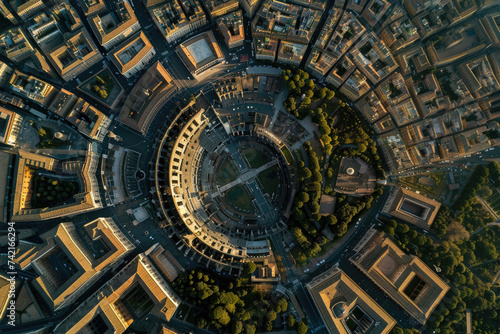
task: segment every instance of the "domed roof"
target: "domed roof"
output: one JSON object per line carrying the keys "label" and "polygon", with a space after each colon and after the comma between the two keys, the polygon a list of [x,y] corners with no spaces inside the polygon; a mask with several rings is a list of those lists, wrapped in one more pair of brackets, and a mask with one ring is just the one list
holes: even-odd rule
{"label": "domed roof", "polygon": [[349,175],[353,175],[355,171],[352,167],[348,167],[350,168],[347,168],[347,174]]}
{"label": "domed roof", "polygon": [[340,319],[342,319],[348,315],[348,307],[346,303],[342,301],[337,303],[332,307],[332,312],[335,318]]}

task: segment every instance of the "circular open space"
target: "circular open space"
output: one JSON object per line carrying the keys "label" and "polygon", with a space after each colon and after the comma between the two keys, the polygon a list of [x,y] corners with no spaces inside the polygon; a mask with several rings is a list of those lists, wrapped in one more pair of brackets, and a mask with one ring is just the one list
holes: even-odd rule
{"label": "circular open space", "polygon": [[[165,170],[158,166],[161,175],[165,174],[165,187],[169,189],[165,191],[162,202],[167,218],[170,214],[178,234],[200,253],[215,252],[211,259],[227,257],[267,256],[270,251],[266,238],[286,227],[286,220],[290,213],[295,191],[293,186],[295,164],[289,148],[270,132],[257,132],[258,127],[254,122],[260,106],[255,106],[251,112],[246,107],[240,112],[228,112],[224,109],[190,110],[181,118],[182,122],[171,127],[175,134],[172,138],[168,130],[163,141],[163,150],[159,154],[159,162],[167,166]],[[232,128],[227,120],[229,116],[248,120],[245,124]],[[264,112],[272,112],[272,109],[262,107]]]}

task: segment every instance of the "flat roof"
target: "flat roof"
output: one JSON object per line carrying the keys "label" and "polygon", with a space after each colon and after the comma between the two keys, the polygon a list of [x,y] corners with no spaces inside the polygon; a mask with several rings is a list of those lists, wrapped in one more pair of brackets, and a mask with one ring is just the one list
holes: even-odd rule
{"label": "flat roof", "polygon": [[201,39],[187,46],[187,48],[196,62],[196,63],[200,63],[205,60],[213,56],[213,54],[206,40],[205,39]]}

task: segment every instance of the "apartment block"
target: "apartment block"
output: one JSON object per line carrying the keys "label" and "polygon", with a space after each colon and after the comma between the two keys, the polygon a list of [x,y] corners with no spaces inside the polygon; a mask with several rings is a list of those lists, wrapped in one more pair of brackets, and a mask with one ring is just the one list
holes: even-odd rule
{"label": "apartment block", "polygon": [[[96,143],[89,143],[85,157],[81,159],[65,162],[45,156],[20,150],[16,161],[14,181],[15,187],[15,195],[12,208],[12,214],[11,221],[40,221],[62,217],[70,217],[80,213],[102,208],[96,173],[99,161],[99,148]],[[42,171],[47,170],[55,173],[57,165],[62,167],[62,176],[67,175],[76,176],[78,180],[79,193],[75,194],[72,201],[54,204],[54,206],[33,207],[34,186],[32,181],[37,171]]]}
{"label": "apartment block", "polygon": [[308,44],[319,22],[321,15],[320,11],[315,10],[296,5],[281,2],[272,0],[266,0],[257,13],[251,24],[253,37],[259,37],[275,39],[292,42]]}
{"label": "apartment block", "polygon": [[370,81],[373,84],[377,83],[398,67],[392,54],[381,40],[372,32],[371,32],[364,35],[352,50],[351,52],[355,64],[360,70]]}
{"label": "apartment block", "polygon": [[244,28],[243,21],[243,13],[241,9],[218,18],[217,21],[217,25],[220,32],[224,38],[224,40],[228,48],[234,48],[243,45],[245,38]]}
{"label": "apartment block", "polygon": [[342,9],[333,8],[330,13],[324,26],[319,35],[308,59],[305,67],[311,72],[313,76],[320,78],[327,74],[327,73],[338,59],[340,55],[331,53],[332,46],[328,44],[331,40],[333,31],[339,20],[342,14]]}
{"label": "apartment block", "polygon": [[135,247],[121,231],[112,218],[99,218],[84,225],[80,228],[76,228],[72,223],[62,223],[40,236],[45,242],[33,257],[28,267],[33,267],[39,276],[34,282],[35,287],[53,311],[61,310],[71,304],[93,284],[116,264],[122,262],[125,256],[131,252]]}
{"label": "apartment block", "polygon": [[30,25],[27,30],[29,31],[35,41],[46,54],[65,43],[68,34],[74,34],[83,27],[81,20],[75,9],[69,4],[68,0],[65,0],[52,7],[47,11],[36,15],[33,19],[34,24]]}
{"label": "apartment block", "polygon": [[263,0],[239,0],[240,6],[244,9],[247,14],[249,18],[252,18],[257,11],[262,1]]}
{"label": "apartment block", "polygon": [[430,116],[440,111],[447,109],[450,104],[449,97],[443,95],[439,84],[434,74],[430,73],[425,76],[422,80],[412,79],[408,79],[407,84],[421,116],[426,117]]}
{"label": "apartment block", "polygon": [[96,108],[81,98],[78,98],[70,92],[64,89],[58,91],[50,102],[45,104],[50,111],[64,118],[69,122],[77,127],[78,131],[91,139],[102,142],[107,134],[109,125],[111,121],[109,118]]}
{"label": "apartment block", "polygon": [[9,81],[8,88],[14,93],[38,103],[42,104],[49,100],[55,88],[51,85],[33,76],[15,70],[11,77]]}
{"label": "apartment block", "polygon": [[346,8],[347,10],[351,10],[356,12],[359,14],[360,14],[365,6],[368,2],[370,0],[350,0],[352,1],[348,1]]}
{"label": "apartment block", "polygon": [[177,86],[173,83],[173,79],[158,60],[143,74],[130,93],[124,103],[119,116],[119,121],[126,125],[132,129],[146,135],[151,124],[155,116],[164,104],[177,90]]}
{"label": "apartment block", "polygon": [[379,97],[386,107],[392,107],[396,105],[409,98],[410,98],[410,93],[403,77],[400,73],[396,71],[392,74],[379,85],[375,90],[376,93]]}
{"label": "apartment block", "polygon": [[337,62],[333,69],[326,78],[327,82],[332,84],[337,88],[341,86],[350,76],[356,69],[356,67],[353,62],[351,56],[348,54],[342,58],[339,62]]}
{"label": "apartment block", "polygon": [[207,19],[198,0],[168,0],[160,2],[150,1],[147,2],[148,10],[153,18],[153,20],[168,42],[171,43],[181,38],[196,29],[206,25],[207,23]]}
{"label": "apartment block", "polygon": [[458,66],[458,72],[475,98],[480,98],[497,91],[499,88],[499,83],[498,78],[495,77],[494,72],[486,55],[485,55],[463,63]]}
{"label": "apartment block", "polygon": [[397,127],[390,115],[386,115],[381,118],[372,124],[372,126],[376,133],[384,133],[396,129]]}
{"label": "apartment block", "polygon": [[79,3],[84,13],[87,17],[92,16],[96,14],[105,14],[107,10],[106,7],[105,0],[78,0]]}
{"label": "apartment block", "polygon": [[213,20],[218,17],[229,13],[235,11],[239,8],[239,4],[238,0],[204,0],[203,2]]}
{"label": "apartment block", "polygon": [[409,19],[405,16],[404,16],[386,26],[381,32],[380,36],[384,42],[390,49],[393,53],[397,51],[408,46],[420,38],[418,34],[417,29]]}
{"label": "apartment block", "polygon": [[17,19],[14,16],[10,10],[9,10],[4,2],[0,2],[0,14],[2,15],[7,19],[14,25],[17,25],[18,23]]}
{"label": "apartment block", "polygon": [[101,334],[110,332],[118,334],[124,333],[135,320],[140,321],[150,314],[164,321],[170,321],[181,301],[165,279],[158,268],[158,263],[153,263],[149,256],[153,249],[149,249],[146,253],[141,253],[137,256],[98,290],[81,304],[54,328],[54,334],[67,334],[86,333],[94,330]]}
{"label": "apartment block", "polygon": [[46,73],[52,76],[55,74],[44,57],[37,49],[33,47],[24,33],[20,28],[12,28],[0,33],[0,53],[15,62],[21,62],[26,66]]}
{"label": "apartment block", "polygon": [[380,100],[375,93],[371,91],[360,99],[355,103],[356,108],[360,111],[367,120],[367,121],[371,123],[384,116],[388,113],[386,109]]}
{"label": "apartment block", "polygon": [[281,41],[278,51],[277,60],[279,62],[295,66],[299,66],[301,62],[303,57],[305,54],[308,46],[304,44],[285,41]]}
{"label": "apartment block", "polygon": [[0,143],[10,145],[15,145],[22,125],[23,117],[17,113],[3,107],[0,107]]}
{"label": "apartment block", "polygon": [[344,94],[350,101],[355,101],[367,92],[371,88],[366,78],[357,68],[349,77],[340,88],[340,92]]}
{"label": "apartment block", "polygon": [[256,59],[261,60],[265,60],[275,62],[277,53],[278,52],[279,40],[276,40],[268,38],[255,38],[254,41],[255,49],[255,53]]}
{"label": "apartment block", "polygon": [[400,103],[395,105],[388,108],[389,113],[392,115],[396,123],[400,126],[419,120],[420,116],[411,98],[405,100]]}
{"label": "apartment block", "polygon": [[107,1],[106,4],[107,11],[98,13],[88,17],[89,24],[100,44],[107,50],[109,50],[136,32],[140,30],[140,24],[129,2],[125,0],[118,0],[116,1]]}
{"label": "apartment block", "polygon": [[[373,233],[371,229],[354,249],[357,253],[350,258],[351,262],[368,277],[392,299],[404,309],[421,324],[426,324],[430,317],[450,288],[438,275],[419,258],[413,255],[406,255],[388,236],[381,232]],[[411,215],[429,215],[429,201],[421,201],[423,196],[415,194],[403,197],[400,210],[405,210]],[[438,204],[437,209],[433,203],[434,213],[439,209],[439,203],[433,202]]]}
{"label": "apartment block", "polygon": [[402,169],[408,168],[414,166],[414,164],[411,159],[408,151],[398,131],[399,130],[393,130],[378,137],[377,141],[385,157],[390,170],[392,172]]}
{"label": "apartment block", "polygon": [[72,80],[78,75],[82,73],[95,64],[102,61],[103,57],[85,28],[83,28],[71,35],[67,34],[65,36],[64,42],[51,51],[46,53],[49,59],[60,76],[66,81]]}
{"label": "apartment block", "polygon": [[146,67],[149,63],[149,62],[156,53],[155,49],[148,39],[145,34],[141,31],[132,36],[109,52],[109,55],[111,60],[115,65],[123,76],[129,78]]}
{"label": "apartment block", "polygon": [[431,67],[431,65],[424,50],[420,45],[416,47],[404,50],[396,56],[396,60],[400,67],[402,75],[408,75],[421,72]]}
{"label": "apartment block", "polygon": [[370,0],[364,9],[361,15],[367,22],[371,27],[374,27],[387,11],[392,4],[387,0]]}
{"label": "apartment block", "polygon": [[13,9],[22,20],[26,20],[34,14],[45,8],[45,5],[42,0],[10,0],[10,4]]}

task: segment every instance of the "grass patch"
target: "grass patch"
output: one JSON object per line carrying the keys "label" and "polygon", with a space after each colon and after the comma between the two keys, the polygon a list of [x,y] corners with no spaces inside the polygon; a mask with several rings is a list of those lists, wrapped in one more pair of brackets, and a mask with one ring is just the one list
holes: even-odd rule
{"label": "grass patch", "polygon": [[277,192],[279,185],[278,167],[279,166],[275,165],[258,174],[258,179],[263,188],[264,191],[270,196]]}
{"label": "grass patch", "polygon": [[265,164],[271,161],[271,160],[265,153],[258,149],[249,147],[250,148],[245,148],[242,153],[245,157],[250,165],[250,167],[255,169],[260,167]]}
{"label": "grass patch", "polygon": [[485,200],[492,209],[499,215],[500,215],[500,194],[496,188],[492,186],[490,186],[490,188],[492,191],[492,195],[491,195],[487,198]]}
{"label": "grass patch", "polygon": [[236,208],[240,209],[244,211],[253,211],[252,202],[252,198],[250,195],[242,185],[238,185],[225,192],[225,197],[231,205],[232,205]]}
{"label": "grass patch", "polygon": [[[446,186],[445,173],[441,172],[439,173],[429,173],[412,176],[401,178],[399,181],[400,184],[420,191],[424,195],[433,199],[440,200],[440,196]],[[425,183],[425,179],[421,179],[422,177],[434,180],[434,185],[429,185]]]}
{"label": "grass patch", "polygon": [[115,87],[116,83],[108,69],[102,71],[93,77],[88,83],[81,86],[81,90],[82,89],[94,97],[105,102],[106,103],[110,97],[110,93],[112,92]]}
{"label": "grass patch", "polygon": [[219,178],[219,185],[222,186],[227,184],[235,180],[239,174],[234,161],[232,158],[229,157],[224,160],[219,170],[218,176]]}
{"label": "grass patch", "polygon": [[288,164],[292,164],[294,161],[293,157],[289,149],[285,146],[284,145],[281,149],[282,154],[285,156],[285,160],[286,159]]}

